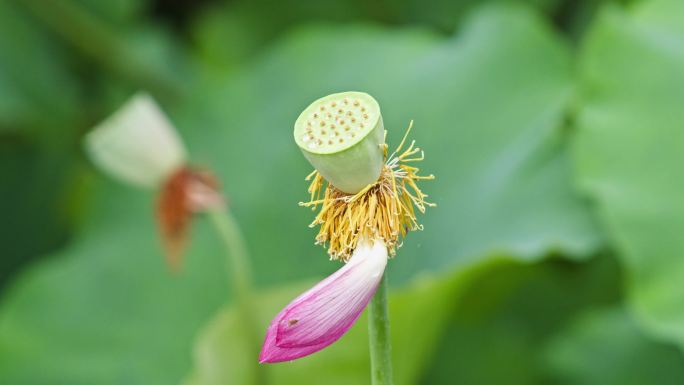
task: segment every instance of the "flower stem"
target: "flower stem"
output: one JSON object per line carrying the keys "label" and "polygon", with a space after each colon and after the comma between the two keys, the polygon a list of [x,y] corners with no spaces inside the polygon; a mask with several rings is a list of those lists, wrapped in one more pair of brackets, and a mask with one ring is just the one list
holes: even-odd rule
{"label": "flower stem", "polygon": [[380,282],[377,290],[369,305],[369,338],[371,369],[371,375],[372,385],[393,385],[392,372],[390,332],[387,299],[387,281],[385,272]]}
{"label": "flower stem", "polygon": [[254,307],[254,300],[252,290],[250,259],[246,247],[246,243],[235,218],[227,209],[215,209],[208,212],[209,217],[220,237],[227,251],[226,258],[226,266],[241,324],[245,326],[246,338],[247,336],[249,362],[253,365],[252,370],[253,385],[265,384],[265,374],[263,368],[258,363],[259,347],[260,343],[259,334],[257,329],[258,321]]}

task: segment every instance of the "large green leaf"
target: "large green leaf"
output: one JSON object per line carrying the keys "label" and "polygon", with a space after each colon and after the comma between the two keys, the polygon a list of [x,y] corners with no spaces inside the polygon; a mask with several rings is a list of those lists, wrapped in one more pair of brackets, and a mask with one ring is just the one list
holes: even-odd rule
{"label": "large green leaf", "polygon": [[[447,41],[417,30],[386,30],[368,27],[310,27],[289,36],[247,69],[234,76],[211,78],[192,95],[183,109],[170,111],[183,131],[196,161],[216,169],[229,197],[230,206],[241,223],[252,251],[259,285],[327,274],[338,266],[328,262],[322,249],[313,245],[313,230],[304,230],[314,215],[295,204],[306,196],[303,178],[310,170],[291,139],[291,126],[300,109],[313,99],[327,93],[347,89],[365,89],[381,100],[391,142],[397,142],[410,118],[416,118],[415,136],[428,152],[425,169],[438,175],[438,180],[424,187],[441,206],[424,215],[426,231],[411,236],[390,267],[391,281],[397,282],[428,269],[443,269],[497,252],[534,260],[553,250],[577,257],[589,254],[597,244],[597,233],[582,203],[572,194],[560,134],[564,111],[571,94],[568,51],[540,19],[522,7],[490,8],[475,15],[459,37]],[[185,274],[171,278],[163,267],[152,219],[151,196],[99,181],[96,185],[94,205],[73,245],[44,264],[37,265],[18,280],[0,308],[0,382],[16,384],[166,384],[178,381],[189,368],[193,333],[229,296],[220,268],[222,252],[210,228],[201,222],[195,229]]]}
{"label": "large green leaf", "polygon": [[581,77],[584,92],[575,151],[579,184],[596,200],[597,210],[629,273],[630,302],[639,320],[653,332],[684,345],[684,229],[684,167],[684,75],[684,3],[676,0],[646,1],[629,11],[613,7],[606,8],[591,30],[584,47],[581,63]]}
{"label": "large green leaf", "polygon": [[603,256],[588,263],[579,264],[574,262],[553,260],[531,265],[506,265],[491,269],[479,280],[468,286],[464,291],[460,300],[453,303],[448,328],[441,338],[435,357],[421,384],[440,385],[458,384],[463,385],[490,384],[527,385],[550,383],[544,362],[545,346],[559,333],[565,333],[566,324],[579,314],[591,309],[613,304],[619,300],[620,276],[615,259]]}
{"label": "large green leaf", "polygon": [[[338,23],[366,21],[392,25],[413,24],[424,25],[443,32],[452,33],[463,21],[468,19],[470,12],[485,3],[495,3],[501,0],[433,0],[428,4],[420,0],[407,0],[387,2],[380,4],[370,4],[363,0],[329,0],[323,3],[317,0],[301,0],[294,2],[275,2],[268,0],[237,0],[229,2],[217,3],[204,8],[196,18],[192,31],[199,53],[207,63],[221,70],[232,70],[236,64],[242,63],[252,57],[293,25],[314,21],[318,23]],[[562,0],[510,0],[529,5],[549,15],[561,7]]]}
{"label": "large green leaf", "polygon": [[549,371],[553,373],[554,384],[565,385],[638,385],[647,384],[674,385],[684,383],[684,360],[680,351],[673,345],[660,344],[647,338],[627,312],[619,308],[609,308],[587,313],[581,317],[551,342],[547,348],[547,356]]}
{"label": "large green leaf", "polygon": [[[486,8],[472,17],[461,34],[452,39],[440,40],[429,34],[412,31],[385,31],[374,28],[336,28],[324,27],[303,29],[284,40],[250,69],[221,83],[215,80],[199,90],[181,118],[183,127],[232,127],[221,134],[203,130],[192,136],[193,148],[206,150],[197,157],[208,164],[217,165],[237,211],[246,213],[244,223],[251,237],[256,259],[271,259],[287,245],[289,252],[286,260],[301,267],[301,272],[318,271],[325,262],[322,249],[312,247],[313,231],[292,233],[284,229],[304,229],[314,215],[296,206],[296,202],[307,198],[304,177],[311,169],[292,142],[291,128],[300,110],[317,97],[340,90],[365,90],[379,99],[391,146],[399,141],[410,119],[415,119],[414,137],[427,154],[423,169],[436,175],[438,179],[423,186],[439,206],[420,217],[426,231],[411,234],[391,265],[395,282],[427,268],[440,269],[482,255],[505,252],[522,259],[537,259],[550,250],[567,251],[571,256],[586,256],[598,242],[597,232],[583,204],[574,196],[569,180],[568,160],[561,148],[563,118],[572,93],[568,52],[562,42],[532,13],[517,7]],[[258,272],[264,278],[284,273],[271,269]],[[302,276],[291,269],[287,276]],[[258,242],[267,234],[270,242]]]}
{"label": "large green leaf", "polygon": [[221,249],[210,228],[201,223],[195,229],[195,239],[188,253],[186,268],[181,275],[173,276],[166,269],[157,243],[152,214],[151,200],[142,193],[106,184],[101,186],[100,202],[78,238],[68,249],[31,269],[12,287],[3,302],[0,317],[0,383],[23,384],[164,384],[176,382],[187,370],[192,339],[195,332],[225,299],[228,289],[222,276]]}
{"label": "large green leaf", "polygon": [[451,319],[439,345],[434,361],[419,383],[433,385],[465,385],[488,384],[524,385],[553,384],[559,385],[676,384],[684,382],[684,357],[674,346],[649,339],[637,329],[634,322],[621,310],[623,278],[619,263],[614,257],[603,255],[587,263],[552,260],[532,265],[503,265],[492,268],[462,291],[459,300],[453,302]]}
{"label": "large green leaf", "polygon": [[[440,267],[502,250],[523,259],[538,257],[552,246],[576,253],[589,250],[596,240],[590,223],[564,181],[566,162],[553,131],[559,127],[563,108],[569,94],[564,51],[545,39],[530,14],[513,9],[513,16],[490,10],[477,16],[459,41],[441,43],[421,61],[406,57],[387,68],[383,63],[347,61],[348,52],[374,43],[368,30],[357,36],[352,29],[336,33],[325,30],[303,31],[276,49],[262,66],[247,74],[238,97],[224,91],[209,92],[208,100],[230,105],[248,105],[243,100],[259,97],[261,108],[237,110],[219,114],[206,112],[207,121],[231,120],[255,133],[237,143],[221,142],[219,146],[231,148],[235,163],[249,169],[263,163],[281,165],[276,169],[263,168],[261,174],[288,195],[297,195],[297,184],[287,182],[295,172],[306,174],[306,164],[289,150],[290,131],[278,128],[308,99],[293,100],[292,89],[315,96],[336,89],[365,89],[379,97],[390,134],[402,132],[396,128],[413,116],[418,123],[416,135],[427,150],[436,148],[438,160],[428,159],[426,168],[432,167],[441,178],[430,191],[440,199],[440,208],[426,215],[427,230],[420,235],[419,246],[411,239],[394,262],[392,274],[408,275],[408,271]],[[324,373],[327,382],[353,383],[366,382],[368,372],[364,331],[357,326],[350,335],[328,350],[292,364],[278,365],[273,369],[278,383],[303,383],[319,381]],[[207,384],[245,381],[239,366],[228,364],[236,359],[245,359],[233,345],[240,331],[232,317],[224,313],[213,322],[200,340],[196,354],[198,368],[190,383]],[[411,368],[410,375],[396,375],[401,383],[414,383],[433,347],[420,351],[395,344],[415,361],[414,366],[396,358],[398,368]],[[297,216],[294,206],[284,202],[271,208],[279,211],[284,223],[264,223],[261,228],[275,239],[281,235],[277,230]],[[394,335],[419,334],[417,323],[395,315]],[[368,50],[377,61],[387,55],[385,51],[401,52],[407,46],[396,47],[392,44],[396,39],[387,38],[384,44]],[[266,147],[272,144],[267,138],[272,136],[278,139],[267,157],[246,158],[238,149]],[[325,74],[316,82],[306,82],[309,77],[319,78],[316,68],[305,66],[292,70],[285,64],[301,59],[308,63],[322,61]],[[526,101],[511,106],[519,87],[530,87],[527,98],[539,97],[532,108]],[[530,59],[532,51],[541,51],[558,61],[540,63]],[[265,201],[276,202],[281,198],[252,195],[254,213]],[[508,63],[507,72],[494,79],[489,78],[499,62]],[[491,102],[506,118],[485,111]],[[497,37],[498,28],[505,29],[508,37],[503,44]],[[275,245],[259,244],[255,248],[278,247],[279,241]],[[308,260],[310,252],[304,249],[299,255]],[[273,251],[262,250],[257,255],[272,255]],[[261,109],[268,107],[273,116],[265,115]],[[394,112],[394,105],[410,106]],[[296,239],[282,240],[292,247]],[[428,63],[429,75],[420,72]],[[283,169],[299,170],[283,175]],[[280,301],[295,297],[293,292]],[[433,312],[437,317],[446,309]],[[331,48],[330,41],[340,42]]]}

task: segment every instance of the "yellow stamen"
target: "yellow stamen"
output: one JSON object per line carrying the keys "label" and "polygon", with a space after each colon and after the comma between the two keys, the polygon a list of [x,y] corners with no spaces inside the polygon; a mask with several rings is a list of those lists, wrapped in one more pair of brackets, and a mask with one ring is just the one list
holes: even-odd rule
{"label": "yellow stamen", "polygon": [[[316,237],[316,244],[328,245],[328,252],[331,259],[340,259],[347,261],[356,247],[359,239],[382,239],[388,247],[389,256],[394,256],[397,248],[401,246],[400,239],[404,238],[409,230],[422,230],[422,226],[417,221],[415,209],[422,213],[429,207],[437,206],[424,200],[428,197],[418,186],[417,181],[434,179],[434,175],[418,176],[419,168],[407,165],[407,163],[420,161],[424,158],[423,153],[412,141],[406,150],[402,151],[413,124],[412,120],[402,140],[394,153],[387,156],[387,145],[383,144],[386,161],[378,181],[367,186],[356,194],[346,194],[325,181],[316,170],[306,177],[306,181],[311,181],[309,188],[310,198],[309,202],[300,202],[301,206],[310,207],[314,210],[321,206],[320,211],[309,227],[321,226]],[[419,153],[419,157],[411,157]]]}

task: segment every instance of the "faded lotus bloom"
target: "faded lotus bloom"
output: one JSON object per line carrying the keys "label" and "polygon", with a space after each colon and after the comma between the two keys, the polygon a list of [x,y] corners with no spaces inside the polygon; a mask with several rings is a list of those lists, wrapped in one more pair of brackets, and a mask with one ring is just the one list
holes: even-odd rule
{"label": "faded lotus bloom", "polygon": [[308,176],[310,200],[299,205],[320,210],[310,227],[320,226],[315,242],[327,248],[331,259],[345,261],[345,266],[290,303],[270,324],[260,357],[260,362],[277,362],[296,359],[316,352],[336,341],[352,326],[374,294],[383,275],[388,258],[395,255],[408,231],[423,229],[416,219],[416,210],[422,213],[434,204],[425,201],[426,196],[418,186],[418,181],[433,179],[433,175],[421,176],[417,167],[410,165],[423,159],[423,153],[413,142],[406,144],[411,125],[396,150],[389,155],[384,140],[385,133],[378,104],[370,95],[358,92],[346,92],[327,96],[316,101],[304,110],[295,124],[295,139],[303,153],[316,170]]}
{"label": "faded lotus bloom", "polygon": [[133,97],[121,108],[86,135],[85,140],[86,151],[93,162],[102,170],[114,178],[135,186],[158,190],[157,219],[169,266],[174,271],[179,269],[181,263],[191,217],[193,213],[205,211],[222,204],[217,181],[209,172],[192,169],[187,163],[187,152],[176,130],[153,99],[145,93],[139,93]]}

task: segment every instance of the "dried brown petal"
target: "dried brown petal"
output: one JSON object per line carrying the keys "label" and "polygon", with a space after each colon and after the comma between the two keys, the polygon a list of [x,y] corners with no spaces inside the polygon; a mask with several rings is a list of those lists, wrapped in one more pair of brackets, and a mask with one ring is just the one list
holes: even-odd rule
{"label": "dried brown petal", "polygon": [[187,167],[183,167],[174,172],[163,185],[158,195],[157,210],[157,220],[167,263],[171,271],[178,272],[182,269],[183,255],[187,243],[190,224],[194,213],[204,211],[223,204],[220,194],[217,180],[209,173],[205,171],[197,171]]}

